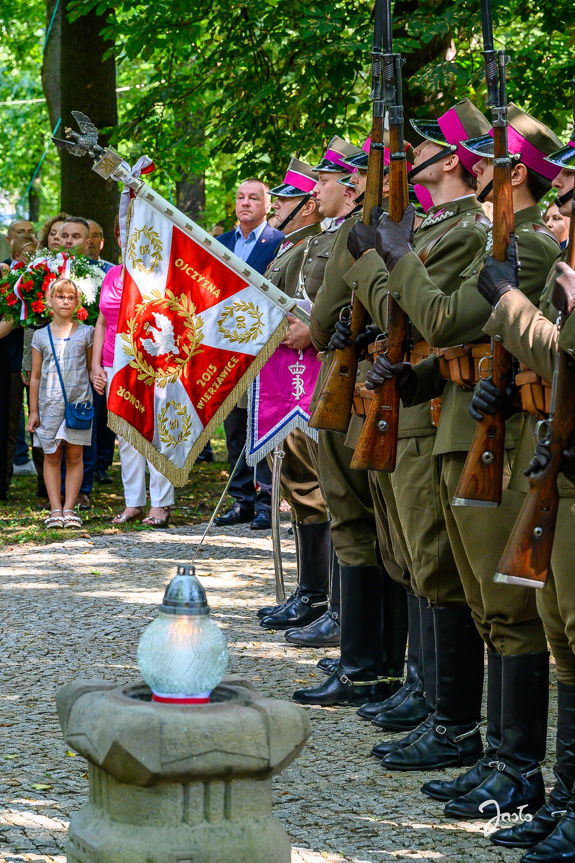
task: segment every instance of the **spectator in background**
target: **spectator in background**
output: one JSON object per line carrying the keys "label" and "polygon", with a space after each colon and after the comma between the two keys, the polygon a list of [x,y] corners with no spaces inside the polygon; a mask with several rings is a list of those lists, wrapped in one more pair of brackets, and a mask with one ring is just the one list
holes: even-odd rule
{"label": "spectator in background", "polygon": [[[17,239],[24,237],[35,241],[35,230],[31,221],[20,219],[11,223],[8,229],[6,238],[8,243],[12,249],[12,243]],[[12,251],[10,255],[4,262],[10,264],[14,256],[13,256]]]}
{"label": "spectator in background", "polygon": [[[125,500],[125,508],[112,519],[112,523],[117,525],[140,520],[154,527],[163,527],[169,523],[171,505],[174,501],[174,486],[128,442],[118,435],[118,443]],[[112,371],[114,355],[114,346],[123,287],[122,265],[113,267],[105,276],[100,295],[100,312],[95,328],[91,370],[92,383],[97,392],[107,396],[112,379]],[[150,507],[148,516],[144,519],[146,500],[146,465],[149,473]],[[116,234],[119,243],[119,229]]]}
{"label": "spectator in background", "polygon": [[87,220],[82,217],[68,216],[60,230],[61,245],[66,250],[78,248],[82,254],[88,255],[88,248],[90,240],[90,228]]}
{"label": "spectator in background", "polygon": [[68,214],[61,212],[45,222],[38,233],[39,244],[40,248],[45,248],[51,251],[57,251],[61,246],[61,242],[60,231],[63,225],[68,218]]}
{"label": "spectator in background", "polygon": [[115,264],[101,258],[100,255],[104,245],[104,234],[102,226],[93,220],[89,219],[88,222],[90,235],[87,254],[90,260],[96,263],[106,274]]}
{"label": "spectator in background", "polygon": [[552,203],[547,209],[544,216],[544,221],[548,229],[552,231],[563,250],[566,246],[568,241],[569,229],[569,217],[564,217],[560,212],[556,204]]}
{"label": "spectator in background", "polygon": [[218,238],[224,233],[225,227],[225,220],[221,220],[214,224],[211,231],[211,235]]}
{"label": "spectator in background", "polygon": [[[250,521],[252,529],[268,529],[271,525],[271,472],[265,459],[259,461],[255,472],[260,493],[256,492],[253,469],[248,466],[244,455],[240,455],[245,444],[247,433],[247,398],[245,395],[224,421],[230,470],[239,462],[228,492],[234,500],[232,507],[214,522],[219,526],[227,526]],[[266,217],[272,207],[268,186],[258,179],[248,178],[239,185],[236,196],[236,215],[239,223],[237,227],[221,235],[218,240],[259,273],[263,273],[275,256],[275,250],[285,234],[267,224]]]}

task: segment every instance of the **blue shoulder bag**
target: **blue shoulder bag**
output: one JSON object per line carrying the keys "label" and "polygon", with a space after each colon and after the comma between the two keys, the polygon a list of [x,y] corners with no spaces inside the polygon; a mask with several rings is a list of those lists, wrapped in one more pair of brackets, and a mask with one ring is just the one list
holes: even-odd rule
{"label": "blue shoulder bag", "polygon": [[92,402],[76,403],[72,403],[68,402],[64,385],[58,361],[51,332],[50,325],[47,326],[51,346],[59,378],[65,405],[65,423],[66,427],[76,430],[86,430],[91,428],[92,423],[94,416],[94,408]]}

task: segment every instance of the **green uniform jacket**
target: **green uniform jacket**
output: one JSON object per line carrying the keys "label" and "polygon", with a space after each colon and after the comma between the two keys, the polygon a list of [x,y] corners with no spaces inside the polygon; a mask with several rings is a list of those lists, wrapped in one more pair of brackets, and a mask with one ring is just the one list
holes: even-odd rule
{"label": "green uniform jacket", "polygon": [[[300,281],[300,273],[302,266],[304,253],[306,246],[306,240],[310,237],[321,234],[321,227],[319,223],[306,226],[288,235],[285,240],[280,244],[276,258],[271,263],[263,276],[291,297],[297,294]],[[312,301],[315,297],[309,296]]]}
{"label": "green uniform jacket", "polygon": [[[415,255],[405,256],[398,264],[390,278],[390,289],[427,340],[435,347],[447,347],[475,342],[481,335],[492,310],[477,289],[477,280],[483,257],[481,252],[472,263],[460,273],[460,283],[452,284],[442,291],[430,278],[429,274]],[[545,229],[538,206],[532,206],[515,213],[515,225],[521,269],[519,275],[520,288],[530,298],[538,297],[548,271],[559,255],[559,245]],[[444,397],[435,448],[435,454],[469,450],[477,424],[469,415],[468,409],[473,395],[472,391],[460,389],[454,382],[447,382],[443,391]],[[417,366],[415,370],[420,384],[414,402],[420,402],[440,393],[442,386],[436,358],[430,358]],[[514,448],[519,438],[521,423],[517,416],[506,423],[506,448]]]}
{"label": "green uniform jacket", "polygon": [[332,238],[331,245],[327,250],[327,258],[321,285],[318,290],[311,314],[310,334],[313,344],[319,352],[325,350],[334,330],[342,309],[350,305],[350,290],[344,279],[344,275],[355,261],[347,249],[347,241],[350,230],[361,218],[361,212],[345,219],[335,234],[324,235]]}
{"label": "green uniform jacket", "polygon": [[[571,320],[571,315],[559,336],[559,331],[555,323],[559,314],[551,299],[556,277],[555,265],[553,265],[537,307],[520,291],[514,290],[505,294],[494,309],[485,327],[485,332],[502,343],[515,357],[548,381],[552,381],[558,343],[575,357],[575,326],[566,327]],[[523,472],[535,450],[537,418],[525,412],[522,431],[510,482],[510,487],[527,493],[528,481]],[[561,473],[558,478],[558,489],[561,497],[575,497],[575,486]],[[565,253],[560,257],[565,258]]]}
{"label": "green uniform jacket", "polygon": [[[416,296],[419,292],[419,279],[425,286],[432,284],[443,295],[459,286],[467,267],[484,247],[487,239],[486,219],[476,198],[471,195],[445,205],[431,208],[414,236],[414,251],[402,259],[390,276],[375,250],[363,255],[346,273],[345,279],[350,289],[354,290],[380,328],[386,330],[388,290],[398,299],[401,295],[406,284]],[[435,434],[436,430],[431,424],[428,399],[418,399],[416,407],[401,409],[400,414],[398,437],[415,437]],[[423,338],[433,344],[410,311],[402,303],[415,327],[411,334],[414,341]],[[436,382],[440,392],[434,392],[429,398],[442,394],[443,382]],[[425,257],[425,265],[421,262],[420,255]]]}

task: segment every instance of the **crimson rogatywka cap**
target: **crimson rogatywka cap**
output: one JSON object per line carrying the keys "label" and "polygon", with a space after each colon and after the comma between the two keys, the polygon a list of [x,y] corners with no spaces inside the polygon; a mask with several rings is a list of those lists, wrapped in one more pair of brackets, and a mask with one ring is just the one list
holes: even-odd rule
{"label": "crimson rogatywka cap", "polygon": [[472,173],[473,165],[477,163],[481,157],[462,146],[462,142],[474,138],[487,135],[491,127],[490,123],[469,99],[465,98],[453,106],[436,120],[427,120],[411,119],[411,126],[424,138],[443,147],[449,147],[459,158],[464,167]]}
{"label": "crimson rogatywka cap", "polygon": [[335,173],[351,173],[352,169],[347,164],[347,158],[357,155],[362,152],[361,149],[344,140],[336,135],[331,140],[322,158],[318,164],[311,169],[315,172],[320,173],[328,172]]}
{"label": "crimson rogatywka cap", "polygon": [[290,161],[283,182],[270,190],[270,195],[277,197],[300,197],[310,194],[317,182],[317,178],[310,165],[301,161],[294,157]]}

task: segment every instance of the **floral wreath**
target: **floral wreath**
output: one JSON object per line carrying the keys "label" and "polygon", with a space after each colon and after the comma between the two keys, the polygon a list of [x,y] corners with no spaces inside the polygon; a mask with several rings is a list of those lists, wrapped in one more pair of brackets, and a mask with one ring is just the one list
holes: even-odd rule
{"label": "floral wreath", "polygon": [[[238,344],[245,344],[252,341],[261,335],[264,326],[263,319],[263,315],[253,302],[243,301],[237,301],[228,306],[224,306],[224,311],[217,323],[218,330],[225,338],[231,342],[238,342]],[[224,325],[229,318],[233,318],[235,312],[245,312],[253,318],[254,322],[251,327],[241,334],[239,333],[237,328],[233,330],[227,329]]]}
{"label": "floral wreath", "polygon": [[[142,381],[147,385],[157,384],[161,389],[168,383],[175,383],[185,369],[192,357],[201,352],[200,346],[204,338],[202,330],[202,319],[196,312],[195,306],[185,294],[181,294],[179,300],[169,289],[163,297],[160,291],[155,290],[150,293],[152,299],[137,305],[134,310],[135,314],[133,318],[126,320],[128,332],[120,334],[124,344],[123,349],[125,354],[131,357],[129,365],[139,371],[137,379]],[[142,352],[138,347],[135,334],[138,328],[138,319],[143,310],[148,310],[153,306],[170,310],[182,318],[185,326],[192,335],[190,342],[181,346],[184,356],[180,358],[173,357],[172,364],[163,369],[157,369],[145,360]]]}

